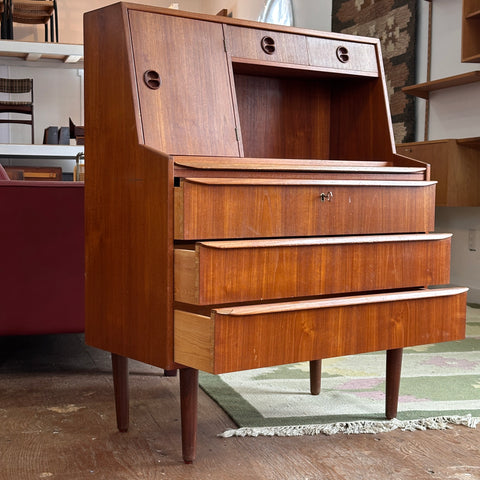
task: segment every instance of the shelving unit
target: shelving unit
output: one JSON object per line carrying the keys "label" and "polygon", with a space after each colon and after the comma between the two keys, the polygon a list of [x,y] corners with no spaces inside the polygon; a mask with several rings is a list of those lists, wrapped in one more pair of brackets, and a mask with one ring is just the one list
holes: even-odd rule
{"label": "shelving unit", "polygon": [[80,145],[52,145],[30,144],[0,144],[0,158],[8,158],[15,157],[24,158],[55,159],[75,159],[78,153],[84,152],[84,146]]}
{"label": "shelving unit", "polygon": [[405,93],[428,100],[430,92],[447,88],[455,87],[478,82],[480,81],[480,71],[473,71],[462,74],[426,82],[423,83],[405,87],[402,89]]}
{"label": "shelving unit", "polygon": [[[66,68],[83,69],[84,61],[83,45],[73,44],[26,42],[10,40],[0,40],[0,52],[1,64],[9,66],[24,66],[36,68],[49,68],[62,69]],[[12,144],[0,144],[0,158],[35,159],[43,160],[47,159],[58,160],[74,160],[79,153],[83,153],[84,149],[83,145],[56,145],[34,144]]]}
{"label": "shelving unit", "polygon": [[16,64],[20,64],[24,65],[27,62],[36,67],[47,66],[51,68],[52,64],[57,68],[83,68],[83,62],[84,58],[83,51],[83,45],[73,44],[44,43],[36,42],[25,42],[10,40],[0,40],[0,56],[3,62],[7,62],[9,65]]}
{"label": "shelving unit", "polygon": [[462,51],[461,56],[463,62],[480,63],[480,0],[463,0],[462,25]]}
{"label": "shelving unit", "polygon": [[[406,93],[426,100],[425,141],[415,142],[397,145],[397,151],[401,154],[423,161],[431,165],[431,179],[438,181],[436,196],[436,206],[460,207],[480,207],[480,137],[428,140],[430,93],[438,90],[459,87],[480,81],[480,71],[477,70],[431,81],[427,74],[427,82],[405,87],[401,89]],[[463,0],[462,31],[462,62],[480,62],[480,0]],[[431,37],[431,16],[433,0],[425,0],[430,3],[429,10],[430,15],[429,24],[429,41]],[[429,42],[429,56],[431,47]]]}

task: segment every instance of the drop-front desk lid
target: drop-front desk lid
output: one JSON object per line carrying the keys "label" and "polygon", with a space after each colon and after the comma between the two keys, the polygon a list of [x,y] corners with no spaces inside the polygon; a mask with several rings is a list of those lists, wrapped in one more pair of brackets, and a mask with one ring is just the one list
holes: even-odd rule
{"label": "drop-front desk lid", "polygon": [[302,159],[253,158],[227,157],[205,157],[183,156],[174,156],[174,162],[177,169],[182,168],[204,170],[236,170],[269,171],[287,171],[326,172],[365,173],[402,173],[406,174],[419,173],[424,173],[427,167],[419,161],[417,166],[405,166],[395,165],[391,162],[383,161],[365,161]]}

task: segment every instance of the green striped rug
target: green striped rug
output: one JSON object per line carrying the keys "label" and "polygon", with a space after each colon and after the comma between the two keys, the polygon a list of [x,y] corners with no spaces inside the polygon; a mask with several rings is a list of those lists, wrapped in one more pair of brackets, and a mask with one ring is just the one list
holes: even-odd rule
{"label": "green striped rug", "polygon": [[404,350],[398,414],[397,419],[389,422],[384,418],[385,398],[385,352],[374,353],[327,359],[322,362],[322,390],[319,396],[309,395],[309,375],[308,362],[219,375],[200,373],[200,385],[225,411],[240,428],[226,432],[223,436],[242,435],[297,435],[321,433],[372,433],[400,428],[406,429],[447,428],[448,423],[458,423],[474,427],[480,418],[480,309],[469,306],[467,310],[467,339],[460,341],[408,348]]}

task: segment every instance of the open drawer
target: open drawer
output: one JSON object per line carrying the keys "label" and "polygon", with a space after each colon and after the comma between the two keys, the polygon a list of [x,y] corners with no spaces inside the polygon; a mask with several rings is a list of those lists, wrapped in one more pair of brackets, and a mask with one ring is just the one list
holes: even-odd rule
{"label": "open drawer", "polygon": [[176,248],[174,260],[175,286],[175,301],[198,305],[208,305],[336,294],[344,292],[360,292],[444,285],[449,283],[450,248],[451,234],[417,234],[413,235],[390,235],[288,239],[197,242],[194,250]]}
{"label": "open drawer", "polygon": [[215,374],[332,357],[463,339],[465,335],[466,307],[466,287],[366,295],[271,304],[212,309],[210,317],[178,310],[174,311],[174,358],[177,363]]}
{"label": "open drawer", "polygon": [[302,180],[235,178],[184,178],[174,190],[175,209],[174,213],[175,229],[175,238],[189,240],[210,239],[342,235],[429,232],[434,230],[435,182],[425,181]]}

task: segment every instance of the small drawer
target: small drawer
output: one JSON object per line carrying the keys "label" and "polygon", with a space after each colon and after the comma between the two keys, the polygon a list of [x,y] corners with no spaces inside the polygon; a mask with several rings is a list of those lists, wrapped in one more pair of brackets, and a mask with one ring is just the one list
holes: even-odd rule
{"label": "small drawer", "polygon": [[174,192],[175,204],[175,238],[189,240],[319,236],[431,232],[434,228],[435,182],[415,182],[335,180],[308,180],[228,178],[196,178],[182,180]]}
{"label": "small drawer", "polygon": [[279,32],[249,28],[236,27],[225,25],[225,33],[228,53],[233,57],[248,59],[259,60],[292,64],[308,65],[308,57],[305,36]]}
{"label": "small drawer", "polygon": [[466,307],[466,288],[450,288],[446,289],[424,290],[295,302],[213,309],[209,317],[178,310],[174,312],[174,357],[176,362],[183,365],[216,374],[332,357],[463,339],[465,335]]}
{"label": "small drawer", "polygon": [[222,241],[196,243],[195,250],[175,249],[175,286],[174,295],[176,301],[196,305],[213,305],[275,299],[328,295],[346,292],[360,292],[444,285],[449,283],[450,249],[451,234],[339,237],[270,240]]}
{"label": "small drawer", "polygon": [[369,44],[313,37],[307,37],[307,41],[309,60],[310,65],[317,67],[346,71],[357,74],[368,73],[378,77],[378,69],[375,45]]}

